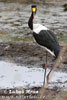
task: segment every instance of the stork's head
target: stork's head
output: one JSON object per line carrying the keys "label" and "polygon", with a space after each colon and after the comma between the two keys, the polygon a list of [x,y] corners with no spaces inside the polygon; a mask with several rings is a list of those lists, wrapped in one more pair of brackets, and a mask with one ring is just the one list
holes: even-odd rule
{"label": "stork's head", "polygon": [[29,19],[28,24],[31,30],[32,29],[33,31],[33,23],[35,23],[35,18],[36,20],[35,16],[37,11],[37,9],[36,5],[32,5],[31,7],[32,13]]}
{"label": "stork's head", "polygon": [[37,12],[37,8],[36,5],[32,5],[32,7],[31,5],[33,17],[33,21],[34,23],[36,12]]}
{"label": "stork's head", "polygon": [[37,9],[36,5],[32,5],[31,8],[32,8],[32,12],[35,16]]}

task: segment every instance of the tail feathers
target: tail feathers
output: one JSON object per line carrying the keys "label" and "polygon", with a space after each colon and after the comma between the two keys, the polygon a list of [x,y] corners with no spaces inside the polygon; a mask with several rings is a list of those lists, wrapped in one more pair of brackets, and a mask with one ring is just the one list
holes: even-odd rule
{"label": "tail feathers", "polygon": [[59,55],[60,51],[60,48],[56,49],[58,50],[55,50],[54,54],[55,52],[55,59],[57,59]]}

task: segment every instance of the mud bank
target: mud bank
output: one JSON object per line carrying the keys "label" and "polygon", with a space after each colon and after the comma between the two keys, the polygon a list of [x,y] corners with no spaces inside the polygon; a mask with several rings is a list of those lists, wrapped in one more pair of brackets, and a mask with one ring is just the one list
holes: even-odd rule
{"label": "mud bank", "polygon": [[[8,100],[6,99],[13,100],[38,100],[36,99],[40,96],[37,95],[37,90],[40,90],[42,88],[37,88],[35,93],[32,93],[31,96],[28,92],[24,97],[24,95],[20,95],[16,94],[12,93],[14,94],[6,95],[6,94],[1,97],[0,96],[0,100]],[[58,91],[54,89],[51,90],[47,89],[45,94],[42,99],[43,100],[57,100],[55,99],[60,100],[67,100],[65,98],[67,97],[66,94],[67,92],[66,91],[62,92]],[[32,88],[31,91],[36,89],[34,88]],[[13,89],[13,91],[14,91],[14,90]],[[28,90],[27,89],[27,91],[28,91]]]}
{"label": "mud bank", "polygon": [[[41,100],[67,100],[67,92],[65,91],[56,91],[55,89],[51,90],[47,89],[45,94]],[[13,100],[39,100],[37,99],[38,97],[36,93],[35,94],[33,93],[34,94],[29,95],[31,94],[26,94],[26,96],[20,95],[16,94],[18,95],[14,94],[16,95],[11,94],[13,95],[7,95],[3,96],[5,95],[0,96],[0,100],[8,100],[6,99]]]}
{"label": "mud bank", "polygon": [[[20,43],[15,42],[13,43],[0,43],[0,60],[10,60],[8,61],[13,62],[19,65],[33,65],[34,67],[39,66],[37,67],[42,67],[43,65],[43,64],[47,63],[45,62],[46,60],[46,53],[45,49],[41,47],[37,44],[36,43],[32,43],[18,42]],[[66,51],[64,56],[63,57],[63,61],[59,67],[59,69],[64,70],[62,71],[67,71],[67,52],[66,54],[67,51]],[[54,59],[48,52],[48,67],[50,68],[54,62],[53,58]]]}

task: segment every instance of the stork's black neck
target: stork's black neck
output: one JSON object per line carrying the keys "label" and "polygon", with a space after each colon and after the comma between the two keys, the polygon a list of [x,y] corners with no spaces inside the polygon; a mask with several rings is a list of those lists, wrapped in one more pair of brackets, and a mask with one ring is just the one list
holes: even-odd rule
{"label": "stork's black neck", "polygon": [[28,24],[31,30],[33,30],[33,11],[29,19]]}

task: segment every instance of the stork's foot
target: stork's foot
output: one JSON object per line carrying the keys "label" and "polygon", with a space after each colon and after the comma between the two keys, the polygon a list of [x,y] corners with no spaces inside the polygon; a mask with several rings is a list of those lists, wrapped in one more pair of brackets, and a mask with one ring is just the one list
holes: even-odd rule
{"label": "stork's foot", "polygon": [[43,87],[45,87],[45,83],[43,81]]}
{"label": "stork's foot", "polygon": [[47,88],[47,80],[44,84],[43,82],[43,87],[46,88]]}
{"label": "stork's foot", "polygon": [[48,84],[49,80],[49,73],[46,78]]}
{"label": "stork's foot", "polygon": [[48,88],[47,78],[46,76],[46,80],[44,84],[43,82],[43,87],[46,88]]}
{"label": "stork's foot", "polygon": [[46,87],[47,85],[46,73],[47,68],[47,64],[45,64],[44,67],[45,71],[44,74],[44,78],[43,87]]}

